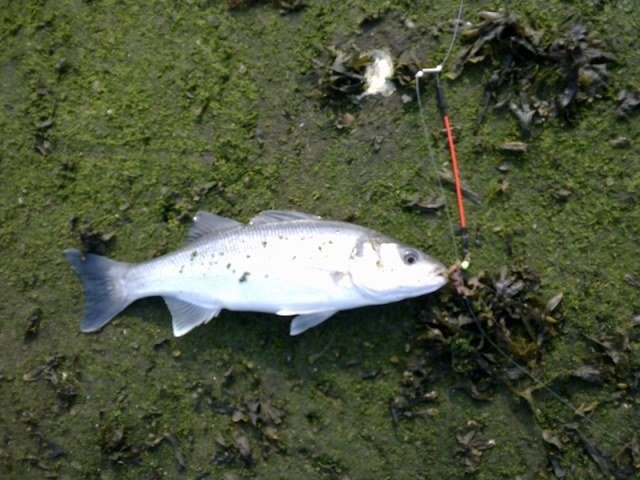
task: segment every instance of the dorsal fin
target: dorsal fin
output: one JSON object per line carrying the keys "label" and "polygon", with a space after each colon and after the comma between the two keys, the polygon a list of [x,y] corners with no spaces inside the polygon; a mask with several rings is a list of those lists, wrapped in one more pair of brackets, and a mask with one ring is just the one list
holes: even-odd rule
{"label": "dorsal fin", "polygon": [[268,210],[260,213],[251,219],[249,223],[251,225],[259,225],[263,224],[285,222],[304,219],[307,220],[321,220],[320,216],[310,214],[291,210]]}
{"label": "dorsal fin", "polygon": [[206,235],[240,227],[244,225],[240,222],[217,215],[203,211],[199,211],[194,218],[186,238],[187,243],[192,242]]}

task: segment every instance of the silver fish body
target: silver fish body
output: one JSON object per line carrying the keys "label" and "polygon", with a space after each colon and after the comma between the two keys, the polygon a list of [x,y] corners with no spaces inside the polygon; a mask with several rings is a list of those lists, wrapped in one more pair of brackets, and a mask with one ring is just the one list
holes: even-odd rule
{"label": "silver fish body", "polygon": [[64,250],[68,261],[83,283],[85,295],[84,317],[81,330],[87,332],[99,330],[129,304],[138,299],[150,296],[162,296],[172,314],[174,335],[180,336],[217,316],[222,309],[274,313],[280,315],[296,315],[290,327],[290,335],[295,335],[321,323],[340,310],[391,302],[432,292],[444,285],[447,281],[445,265],[425,254],[376,231],[348,223],[325,220],[313,215],[290,211],[265,211],[246,224],[205,212],[199,212],[195,218],[184,247],[155,259],[136,264],[129,264],[90,254],[84,256],[76,249]]}

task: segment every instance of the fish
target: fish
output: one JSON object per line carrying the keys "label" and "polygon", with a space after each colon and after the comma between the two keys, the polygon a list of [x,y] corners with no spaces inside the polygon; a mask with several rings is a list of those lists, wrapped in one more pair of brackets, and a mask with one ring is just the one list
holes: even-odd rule
{"label": "fish", "polygon": [[441,262],[421,251],[371,229],[346,222],[327,220],[315,215],[289,210],[266,210],[245,223],[203,211],[195,215],[183,247],[153,259],[139,263],[127,263],[71,248],[64,250],[64,255],[82,283],[85,301],[81,332],[99,331],[131,303],[145,297],[162,296],[172,316],[173,334],[178,337],[211,320],[223,310],[270,313],[282,316],[295,316],[290,325],[290,335],[297,335],[320,324],[341,310],[389,303],[434,292],[447,283],[447,270]]}

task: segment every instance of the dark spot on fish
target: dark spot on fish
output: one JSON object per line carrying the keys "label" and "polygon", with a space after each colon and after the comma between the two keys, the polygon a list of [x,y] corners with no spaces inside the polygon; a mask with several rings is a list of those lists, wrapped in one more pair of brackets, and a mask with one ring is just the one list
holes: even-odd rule
{"label": "dark spot on fish", "polygon": [[262,241],[262,246],[265,247],[267,246],[267,241],[262,240],[264,241]]}
{"label": "dark spot on fish", "polygon": [[245,271],[239,279],[239,282],[242,283],[246,282],[250,273]]}
{"label": "dark spot on fish", "polygon": [[362,257],[364,252],[365,246],[365,244],[369,244],[371,243],[365,240],[361,239],[357,241],[356,245],[352,254],[352,259],[354,256],[361,257]]}
{"label": "dark spot on fish", "polygon": [[246,256],[247,259],[250,259],[251,257],[250,253],[249,255],[248,253]]}
{"label": "dark spot on fish", "polygon": [[191,259],[194,259],[198,254],[197,250],[195,250],[191,252]]}
{"label": "dark spot on fish", "polygon": [[227,270],[228,269],[231,267],[231,263],[228,263],[226,266]]}
{"label": "dark spot on fish", "polygon": [[340,281],[344,278],[346,274],[342,272],[335,271],[330,274],[333,281],[336,285],[338,285]]}

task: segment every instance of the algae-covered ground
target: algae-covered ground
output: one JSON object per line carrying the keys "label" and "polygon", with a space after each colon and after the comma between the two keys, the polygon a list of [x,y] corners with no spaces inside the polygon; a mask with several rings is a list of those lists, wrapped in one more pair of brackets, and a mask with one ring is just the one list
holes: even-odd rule
{"label": "algae-covered ground", "polygon": [[[81,334],[82,289],[61,251],[93,242],[111,257],[139,262],[181,246],[191,215],[202,209],[245,221],[266,208],[296,209],[372,227],[424,249],[450,265],[455,259],[446,215],[402,208],[408,198],[438,196],[412,85],[388,97],[331,98],[320,80],[332,58],[327,48],[388,48],[396,58],[404,54],[425,68],[441,61],[448,47],[458,2],[396,0],[273,2],[74,0],[17,2],[5,0],[0,3],[0,478],[44,478],[147,479],[163,478],[402,479],[481,478],[600,478],[606,472],[593,448],[609,459],[619,478],[640,465],[637,431],[640,424],[640,347],[635,334],[621,347],[629,369],[620,376],[570,376],[603,350],[591,340],[623,330],[640,309],[640,117],[636,110],[623,120],[616,115],[617,95],[640,89],[638,14],[633,0],[465,1],[463,19],[476,23],[478,12],[509,9],[542,34],[546,44],[578,18],[613,56],[605,88],[569,112],[534,124],[527,139],[507,108],[489,110],[479,129],[491,59],[468,65],[456,80],[444,82],[464,182],[481,200],[467,203],[472,257],[469,276],[523,262],[540,277],[542,298],[563,294],[556,336],[542,346],[543,360],[535,372],[563,396],[593,418],[581,427],[588,442],[573,441],[563,426],[576,419],[570,408],[539,389],[535,394],[536,411],[498,381],[484,402],[453,386],[465,380],[455,368],[439,362],[423,409],[398,419],[391,407],[402,387],[424,325],[418,320],[437,299],[423,298],[342,313],[299,337],[288,337],[288,322],[273,315],[227,312],[182,338],[172,338],[170,316],[161,298],[139,300],[98,334]],[[422,85],[425,118],[439,167],[448,162],[430,78]],[[525,140],[526,152],[505,151],[503,144]],[[456,58],[465,43],[458,39],[449,62]],[[453,194],[446,194],[454,213]]]}

